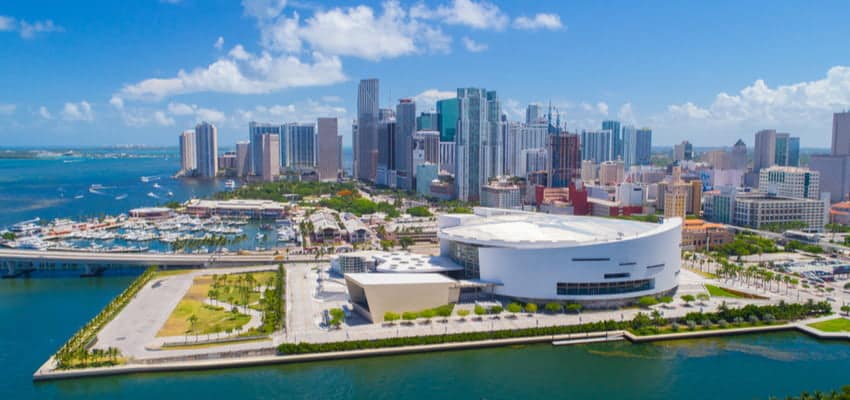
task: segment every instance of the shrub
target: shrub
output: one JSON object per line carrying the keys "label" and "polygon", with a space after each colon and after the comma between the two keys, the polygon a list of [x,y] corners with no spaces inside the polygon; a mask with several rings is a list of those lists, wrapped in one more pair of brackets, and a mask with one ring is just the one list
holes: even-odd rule
{"label": "shrub", "polygon": [[687,320],[686,323],[688,327],[688,329],[692,331],[695,330],[696,326],[696,322],[693,320]]}
{"label": "shrub", "polygon": [[688,295],[683,295],[679,297],[688,304],[694,301],[695,301],[695,297],[693,295],[687,294]]}
{"label": "shrub", "polygon": [[486,310],[483,306],[479,305],[475,305],[474,310],[475,315],[480,316],[486,314]]}
{"label": "shrub", "polygon": [[551,303],[547,303],[544,307],[546,312],[553,313],[560,313],[562,309],[561,305],[559,303],[549,302]]}
{"label": "shrub", "polygon": [[645,296],[640,298],[637,302],[638,305],[644,308],[648,308],[654,305],[658,304],[658,300],[654,297],[650,296]]}
{"label": "shrub", "polygon": [[525,311],[529,313],[535,313],[538,311],[538,307],[537,304],[533,303],[527,303],[524,308],[525,308]]}
{"label": "shrub", "polygon": [[457,311],[457,315],[463,318],[464,318],[470,314],[470,311],[466,309],[461,309]]}
{"label": "shrub", "polygon": [[759,317],[754,314],[751,314],[748,319],[751,324],[756,324],[760,321]]}
{"label": "shrub", "polygon": [[432,309],[427,309],[419,313],[419,316],[424,319],[429,320],[434,317],[436,316],[436,312]]}
{"label": "shrub", "polygon": [[678,332],[679,328],[679,324],[675,322],[671,323],[671,331],[674,332]]}
{"label": "shrub", "polygon": [[567,304],[566,309],[568,312],[578,313],[582,310],[582,305],[577,303],[569,303],[571,304]]}
{"label": "shrub", "polygon": [[386,312],[384,315],[384,321],[390,322],[391,323],[396,321],[400,319],[400,318],[399,314],[392,312]]}
{"label": "shrub", "polygon": [[496,314],[496,315],[500,314],[503,310],[503,307],[498,305],[491,307],[489,311],[490,311],[491,314]]}
{"label": "shrub", "polygon": [[763,316],[763,320],[766,322],[771,323],[775,321],[775,317],[771,314],[768,313]]}
{"label": "shrub", "polygon": [[404,319],[406,321],[412,321],[418,318],[418,313],[414,312],[404,312],[402,315],[402,319]]}
{"label": "shrub", "polygon": [[710,319],[706,318],[707,319],[702,320],[702,323],[703,327],[708,328],[709,328],[712,326],[712,322]]}
{"label": "shrub", "polygon": [[663,296],[658,299],[661,303],[668,304],[672,303],[674,300],[675,299],[671,296]]}
{"label": "shrub", "polygon": [[522,307],[517,303],[510,303],[507,307],[507,309],[509,312],[514,314],[522,311]]}
{"label": "shrub", "polygon": [[719,327],[722,328],[726,328],[728,326],[728,322],[726,320],[722,319],[721,318],[718,322]]}

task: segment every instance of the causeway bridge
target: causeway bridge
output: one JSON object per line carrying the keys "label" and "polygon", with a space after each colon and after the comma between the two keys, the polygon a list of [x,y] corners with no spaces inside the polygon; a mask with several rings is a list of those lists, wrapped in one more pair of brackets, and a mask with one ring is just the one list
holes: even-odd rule
{"label": "causeway bridge", "polygon": [[6,277],[13,277],[33,271],[48,270],[78,269],[84,271],[84,275],[95,275],[109,268],[142,267],[157,265],[163,267],[204,268],[227,267],[272,264],[284,262],[284,256],[266,255],[244,255],[215,253],[207,254],[132,253],[85,252],[67,251],[0,249],[0,268]]}

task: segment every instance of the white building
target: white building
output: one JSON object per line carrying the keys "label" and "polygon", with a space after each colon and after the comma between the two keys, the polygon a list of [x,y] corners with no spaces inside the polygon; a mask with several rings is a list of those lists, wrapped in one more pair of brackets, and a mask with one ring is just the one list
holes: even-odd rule
{"label": "white building", "polygon": [[179,142],[181,162],[181,170],[185,173],[189,173],[193,171],[197,168],[196,153],[196,138],[194,130],[187,130],[181,133]]}
{"label": "white building", "polygon": [[820,199],[820,190],[819,173],[806,168],[777,166],[773,166],[761,170],[759,174],[759,189],[760,191],[784,197]]}
{"label": "white building", "polygon": [[521,208],[522,204],[521,191],[518,185],[505,181],[494,181],[481,188],[481,204],[486,207],[490,207],[508,209],[516,209]]}
{"label": "white building", "polygon": [[643,296],[671,293],[677,288],[680,267],[681,219],[672,217],[661,224],[581,216],[568,216],[482,208],[476,208],[474,215],[451,214],[439,216],[441,255],[449,258],[464,268],[463,275],[467,278],[493,284],[496,295],[528,301],[577,301],[585,304],[603,306],[630,301]]}

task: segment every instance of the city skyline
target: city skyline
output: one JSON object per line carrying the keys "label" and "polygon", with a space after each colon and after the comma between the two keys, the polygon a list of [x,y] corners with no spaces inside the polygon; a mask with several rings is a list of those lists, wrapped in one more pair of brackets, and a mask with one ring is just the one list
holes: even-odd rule
{"label": "city skyline", "polygon": [[[26,63],[3,63],[0,67],[0,138],[5,145],[173,144],[173,136],[205,119],[218,125],[222,144],[244,139],[244,128],[250,120],[279,123],[306,122],[321,117],[338,117],[345,148],[351,147],[351,123],[356,117],[356,87],[360,78],[381,78],[380,107],[393,107],[400,98],[414,98],[418,112],[432,109],[436,100],[454,94],[458,87],[485,87],[499,92],[503,110],[511,120],[524,121],[527,103],[556,104],[571,132],[597,128],[602,120],[617,120],[636,127],[651,126],[656,144],[671,145],[686,138],[697,146],[727,145],[767,128],[800,137],[802,148],[829,148],[831,113],[850,108],[850,59],[837,50],[850,28],[839,22],[847,3],[824,2],[804,7],[793,3],[672,5],[659,14],[626,4],[604,5],[545,3],[527,4],[462,0],[419,2],[354,2],[338,6],[292,3],[282,1],[202,2],[186,0],[153,2],[124,8],[106,1],[95,5],[100,22],[89,25],[89,14],[61,2],[10,4],[0,11],[0,56],[7,60],[26,59]],[[795,45],[799,53],[790,60],[780,49],[762,45],[769,39]],[[616,30],[598,22],[601,17],[617,20]],[[686,47],[663,40],[674,33]],[[34,130],[44,133],[37,138],[19,133]],[[335,29],[342,22],[350,23],[350,31]],[[610,62],[612,54],[624,62]]]}

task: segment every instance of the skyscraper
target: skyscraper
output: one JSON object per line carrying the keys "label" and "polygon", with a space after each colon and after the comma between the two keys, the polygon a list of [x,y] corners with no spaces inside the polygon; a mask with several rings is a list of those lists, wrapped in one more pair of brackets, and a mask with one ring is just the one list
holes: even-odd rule
{"label": "skyscraper", "polygon": [[832,154],[846,156],[850,155],[850,111],[843,111],[845,112],[834,113],[833,117],[832,138]]}
{"label": "skyscraper", "polygon": [[635,164],[640,165],[651,165],[652,129],[645,127],[637,130],[636,134],[635,157]]}
{"label": "skyscraper", "polygon": [[747,153],[747,148],[745,143],[740,139],[734,144],[732,151],[731,158],[732,169],[737,169],[746,170],[748,162]]}
{"label": "skyscraper", "polygon": [[628,169],[633,165],[637,165],[637,131],[634,126],[627,125],[622,127],[623,149],[623,154],[624,168]]}
{"label": "skyscraper", "polygon": [[487,124],[486,135],[482,144],[483,155],[482,162],[482,173],[480,180],[482,187],[487,183],[488,178],[502,176],[504,172],[503,152],[503,130],[502,128],[504,124],[500,101],[495,91],[486,91],[487,109],[486,116]]}
{"label": "skyscraper", "polygon": [[549,152],[549,187],[561,188],[565,187],[569,187],[573,179],[580,177],[581,173],[581,153],[578,134],[561,133],[550,135]]}
{"label": "skyscraper", "polygon": [[241,177],[245,177],[249,174],[251,170],[250,157],[250,142],[246,141],[240,141],[236,143],[236,170],[237,176]]}
{"label": "skyscraper", "polygon": [[437,112],[439,116],[438,121],[438,129],[439,129],[442,142],[451,142],[455,141],[458,121],[459,103],[458,98],[451,98],[437,101],[436,106]]}
{"label": "skyscraper", "polygon": [[693,159],[693,145],[689,141],[685,140],[678,144],[674,145],[674,151],[673,155],[674,161],[689,161]]}
{"label": "skyscraper", "polygon": [[581,154],[584,160],[592,160],[594,163],[599,164],[605,161],[611,160],[612,135],[610,130],[603,130],[601,131],[582,131],[581,138]]}
{"label": "skyscraper", "polygon": [[378,154],[376,170],[376,177],[375,184],[384,185],[395,187],[397,182],[388,182],[388,176],[395,176],[396,164],[396,155],[395,157],[396,122],[394,118],[381,120],[378,127]]}
{"label": "skyscraper", "polygon": [[526,119],[525,124],[529,125],[540,122],[542,118],[541,112],[541,108],[540,104],[536,103],[532,103],[527,106],[526,113]]}
{"label": "skyscraper", "polygon": [[413,135],[416,130],[416,113],[415,102],[409,98],[402,98],[396,106],[395,154],[396,158],[396,169],[398,180],[397,186],[402,189],[409,190],[413,190],[413,175],[414,171],[413,167],[412,154],[413,148],[412,139]]}
{"label": "skyscraper", "polygon": [[776,130],[762,130],[755,133],[755,145],[753,159],[753,171],[757,173],[762,169],[774,165],[776,152],[775,146],[776,144]]}
{"label": "skyscraper", "polygon": [[416,119],[416,131],[437,131],[439,126],[439,114],[435,112],[421,112],[419,116]]}
{"label": "skyscraper", "polygon": [[284,125],[284,133],[283,140],[280,140],[279,147],[283,147],[282,155],[281,159],[286,161],[282,164],[289,168],[302,169],[308,169],[316,166],[316,144],[315,125],[311,123],[290,123]]}
{"label": "skyscraper", "polygon": [[378,79],[365,79],[360,81],[358,89],[358,101],[357,112],[358,124],[357,149],[355,149],[356,178],[361,180],[373,182],[375,181],[377,159],[378,157],[377,147],[379,102],[379,83]]}
{"label": "skyscraper", "polygon": [[212,123],[202,122],[195,126],[196,148],[197,176],[202,177],[215,177],[218,170],[217,128]]}
{"label": "skyscraper", "polygon": [[338,125],[338,118],[318,118],[317,124],[318,130],[317,138],[318,146],[317,172],[320,180],[336,180],[341,154],[339,154]]}
{"label": "skyscraper", "polygon": [[488,108],[487,93],[485,89],[475,88],[457,89],[457,99],[459,103],[458,111],[458,127],[455,139],[456,143],[456,164],[455,181],[457,197],[462,201],[478,201],[480,194],[480,189],[483,185],[483,176],[486,169],[483,160],[487,150],[482,148],[482,144],[489,135]]}
{"label": "skyscraper", "polygon": [[181,160],[181,172],[188,174],[192,173],[197,168],[196,153],[196,138],[194,130],[187,130],[182,132],[179,139],[179,143]]}
{"label": "skyscraper", "polygon": [[250,174],[258,176],[262,175],[263,145],[263,140],[262,136],[266,134],[273,134],[282,135],[281,126],[268,123],[260,123],[253,121],[249,122],[250,161],[251,165]]}
{"label": "skyscraper", "polygon": [[261,173],[263,181],[270,182],[276,181],[280,173],[280,168],[281,164],[280,159],[281,152],[280,147],[280,135],[276,134],[264,134],[262,137],[262,149],[263,153],[262,158],[262,171]]}
{"label": "skyscraper", "polygon": [[610,149],[611,155],[606,159],[615,160],[619,157],[623,158],[624,154],[623,137],[619,121],[609,120],[602,122],[602,130],[607,130],[611,132],[611,138]]}

